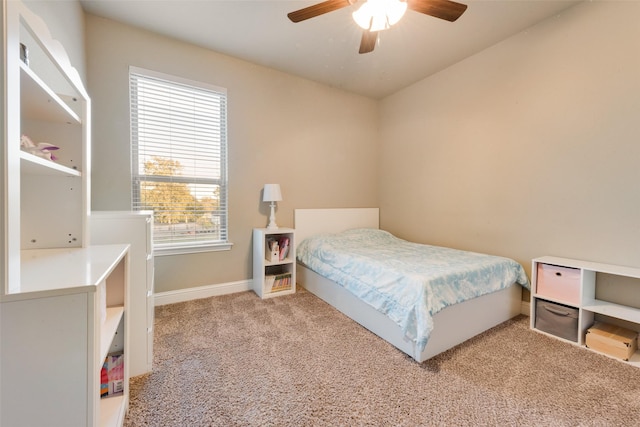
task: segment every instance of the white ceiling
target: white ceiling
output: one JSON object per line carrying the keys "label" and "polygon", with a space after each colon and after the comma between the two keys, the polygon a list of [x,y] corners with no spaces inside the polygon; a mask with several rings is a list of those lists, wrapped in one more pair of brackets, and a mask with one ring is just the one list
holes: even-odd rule
{"label": "white ceiling", "polygon": [[298,23],[293,23],[286,17],[287,13],[320,2],[312,0],[80,0],[86,12],[136,26],[255,63],[373,98],[382,98],[447,67],[543,20],[553,16],[576,4],[579,0],[456,0],[468,5],[466,12],[455,22],[451,23],[409,10],[397,25],[380,33],[379,43],[371,54],[359,54],[358,50],[362,33],[351,18],[352,6]]}

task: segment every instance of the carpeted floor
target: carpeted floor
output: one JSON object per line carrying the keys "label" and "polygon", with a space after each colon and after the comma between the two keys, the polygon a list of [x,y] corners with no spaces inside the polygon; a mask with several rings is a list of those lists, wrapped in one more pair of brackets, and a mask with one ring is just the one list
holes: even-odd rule
{"label": "carpeted floor", "polygon": [[528,317],[520,316],[420,365],[308,292],[301,290],[293,295],[261,301],[252,291],[158,307],[156,311],[154,372],[132,379],[130,386],[131,402],[125,426],[529,426],[607,426],[640,425],[640,370],[622,363],[529,330]]}

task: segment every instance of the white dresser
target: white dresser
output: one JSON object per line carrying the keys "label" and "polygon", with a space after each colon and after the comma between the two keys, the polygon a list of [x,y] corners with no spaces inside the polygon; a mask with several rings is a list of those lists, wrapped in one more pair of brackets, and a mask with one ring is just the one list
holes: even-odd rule
{"label": "white dresser", "polygon": [[93,211],[90,216],[90,228],[91,244],[130,243],[130,285],[129,324],[130,328],[129,353],[129,376],[137,376],[151,371],[153,356],[154,288],[153,229],[153,211]]}

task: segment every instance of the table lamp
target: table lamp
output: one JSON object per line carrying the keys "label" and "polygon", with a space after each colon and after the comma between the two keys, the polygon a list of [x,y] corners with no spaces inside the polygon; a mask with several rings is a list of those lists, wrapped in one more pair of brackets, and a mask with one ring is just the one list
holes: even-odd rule
{"label": "table lamp", "polygon": [[276,222],[275,214],[275,210],[276,202],[282,200],[281,190],[279,184],[265,184],[263,192],[263,202],[270,202],[271,211],[270,214],[269,223],[266,229],[278,229]]}

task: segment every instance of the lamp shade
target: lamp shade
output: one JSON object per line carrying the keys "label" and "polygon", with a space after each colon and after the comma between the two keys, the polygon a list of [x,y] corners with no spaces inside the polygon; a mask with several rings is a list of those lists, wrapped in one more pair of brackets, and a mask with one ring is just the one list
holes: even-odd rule
{"label": "lamp shade", "polygon": [[279,184],[265,184],[263,192],[263,202],[273,202],[282,200],[281,190]]}

